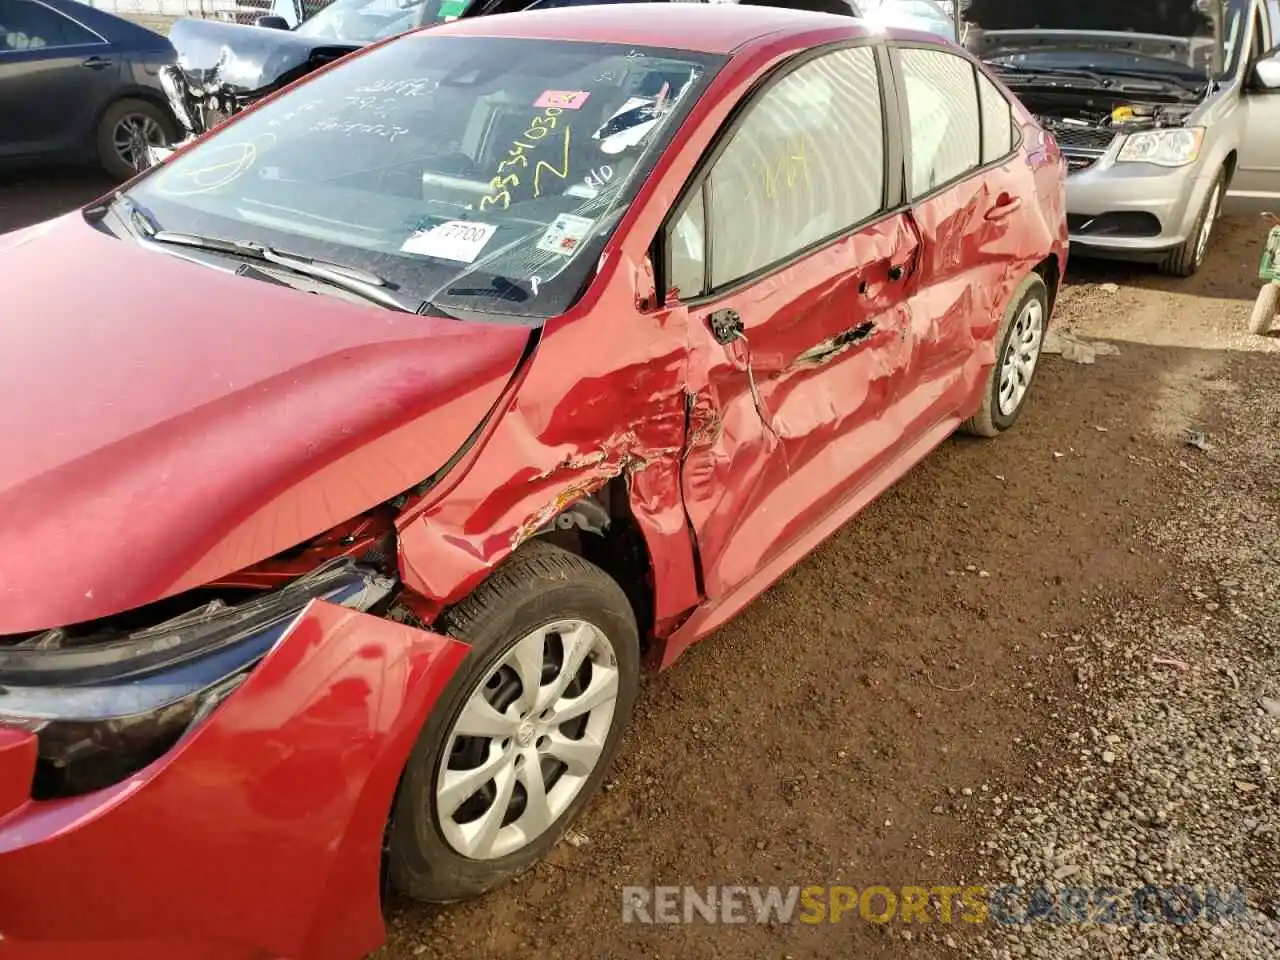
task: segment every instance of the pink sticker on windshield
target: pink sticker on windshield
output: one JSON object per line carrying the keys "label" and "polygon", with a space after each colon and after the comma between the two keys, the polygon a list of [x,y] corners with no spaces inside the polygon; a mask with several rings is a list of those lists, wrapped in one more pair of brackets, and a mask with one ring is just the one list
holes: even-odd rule
{"label": "pink sticker on windshield", "polygon": [[589,96],[589,91],[563,91],[547,90],[542,93],[533,105],[538,108],[552,108],[576,110],[581,108]]}

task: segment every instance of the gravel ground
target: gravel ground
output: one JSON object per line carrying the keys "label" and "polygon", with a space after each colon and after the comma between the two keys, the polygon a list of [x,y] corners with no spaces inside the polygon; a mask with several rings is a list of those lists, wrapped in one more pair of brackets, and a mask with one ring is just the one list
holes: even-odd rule
{"label": "gravel ground", "polygon": [[[973,955],[1000,958],[1164,957],[1246,960],[1280,957],[1280,676],[1280,451],[1275,438],[1280,415],[1280,341],[1248,336],[1244,323],[1257,242],[1241,228],[1220,239],[1219,256],[1233,258],[1237,268],[1208,278],[1195,298],[1162,279],[1123,289],[1095,267],[1096,282],[1075,288],[1061,319],[1075,332],[1192,349],[1177,375],[1166,378],[1155,430],[1181,446],[1166,481],[1178,491],[1172,507],[1142,530],[1135,548],[1168,556],[1172,571],[1159,604],[1136,598],[1077,633],[1057,638],[1060,656],[1075,668],[1076,697],[1026,744],[1053,737],[1062,747],[1063,758],[1025,794],[993,798],[982,811],[990,832],[982,844],[977,873],[985,882],[1047,888],[1052,905],[1061,908],[1067,886],[1114,893],[1115,913],[1090,907],[1091,924],[1053,924],[1040,918],[985,930]],[[1139,893],[1153,887],[1170,893],[1168,900]]]}
{"label": "gravel ground", "polygon": [[[1280,957],[1275,911],[1280,873],[1276,856],[1280,605],[1280,472],[1273,438],[1280,415],[1280,340],[1245,335],[1262,229],[1256,221],[1224,222],[1203,272],[1184,282],[1138,268],[1074,264],[1055,325],[1061,333],[1112,343],[1087,365],[1046,357],[1029,408],[1015,430],[991,444],[953,439],[733,621],[665,673],[648,679],[612,779],[567,843],[517,883],[473,903],[434,909],[393,900],[388,911],[390,938],[378,960],[449,958],[823,958],[1251,958]],[[839,924],[622,924],[620,890],[627,884],[1047,885],[1130,890],[1152,883],[1247,888],[1252,923],[1178,927],[1174,924],[876,925],[854,918]],[[0,185],[0,231],[51,215],[103,192],[108,185],[90,174],[25,177]],[[1207,451],[1186,443],[1187,427],[1204,433]]]}
{"label": "gravel ground", "polygon": [[[1177,512],[1143,532],[1149,545],[1182,557],[1175,588],[1186,599],[1169,610],[1134,602],[1079,634],[1059,638],[1061,656],[1075,668],[1080,698],[1069,719],[1056,715],[1041,734],[1064,739],[1068,756],[1053,772],[1054,791],[1038,796],[995,797],[985,807],[1005,806],[984,846],[983,879],[1046,887],[1059,896],[1063,887],[1114,888],[1119,924],[1061,925],[1040,922],[1004,927],[983,938],[991,958],[1173,957],[1254,960],[1280,956],[1280,822],[1276,770],[1280,762],[1280,526],[1280,469],[1274,432],[1280,407],[1280,368],[1235,361],[1216,382],[1223,405],[1206,452],[1192,447],[1179,461],[1182,482]],[[1165,923],[1134,923],[1133,894],[1148,885],[1196,891],[1166,906],[1160,899],[1137,901]],[[1237,889],[1247,892],[1247,924],[1223,908],[1216,920],[1202,907],[1205,890],[1215,889],[1222,903]]]}

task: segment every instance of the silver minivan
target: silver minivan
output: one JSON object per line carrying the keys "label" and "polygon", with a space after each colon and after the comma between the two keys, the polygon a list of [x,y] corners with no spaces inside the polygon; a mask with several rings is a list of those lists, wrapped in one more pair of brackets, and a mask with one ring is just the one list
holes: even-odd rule
{"label": "silver minivan", "polygon": [[1188,277],[1202,265],[1214,224],[1220,212],[1249,213],[1280,209],[1280,0],[974,0],[965,13],[968,47],[990,64],[1058,142],[1069,163],[1067,196],[1072,253],[1156,262],[1165,273]]}

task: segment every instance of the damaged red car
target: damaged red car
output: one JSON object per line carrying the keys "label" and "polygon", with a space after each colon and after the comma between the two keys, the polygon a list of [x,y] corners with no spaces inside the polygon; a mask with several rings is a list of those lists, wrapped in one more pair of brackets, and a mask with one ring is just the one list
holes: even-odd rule
{"label": "damaged red car", "polygon": [[465,20],[372,46],[265,100],[106,198],[70,215],[0,238],[5,376],[0,379],[0,517],[0,943],[17,959],[350,960],[381,943],[383,890],[444,902],[481,894],[543,857],[598,789],[631,713],[643,664],[661,668],[732,615],[958,428],[994,437],[1024,409],[1067,254],[1061,155],[1024,109],[966,53],[921,34],[872,32],[853,20],[765,7],[624,4]]}

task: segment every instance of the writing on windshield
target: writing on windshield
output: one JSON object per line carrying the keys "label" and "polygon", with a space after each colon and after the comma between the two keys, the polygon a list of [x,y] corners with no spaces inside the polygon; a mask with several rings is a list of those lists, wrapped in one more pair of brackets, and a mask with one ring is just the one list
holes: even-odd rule
{"label": "writing on windshield", "polygon": [[249,239],[304,256],[357,267],[387,280],[389,286],[448,310],[491,311],[543,318],[563,311],[584,288],[614,227],[696,96],[723,60],[684,51],[605,44],[447,35],[432,30],[362,53],[242,116],[135,185],[131,191],[169,230],[236,240]]}

